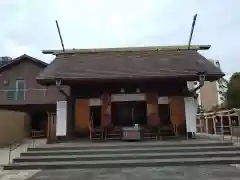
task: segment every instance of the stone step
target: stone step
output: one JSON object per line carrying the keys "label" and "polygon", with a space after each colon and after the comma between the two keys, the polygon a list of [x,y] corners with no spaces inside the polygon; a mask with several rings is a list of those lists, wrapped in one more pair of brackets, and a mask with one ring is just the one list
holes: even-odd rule
{"label": "stone step", "polygon": [[103,143],[90,143],[86,145],[81,145],[81,143],[76,143],[72,144],[66,143],[67,144],[50,145],[42,147],[28,148],[28,151],[35,151],[64,150],[81,150],[86,149],[84,150],[101,149],[124,149],[129,148],[133,149],[140,148],[148,147],[146,148],[161,147],[193,147],[200,146],[198,147],[209,146],[228,146],[232,145],[232,142],[224,142],[224,143],[212,141],[201,141],[203,142],[192,141],[188,140],[190,141],[176,141],[171,142],[157,141],[137,142],[125,142],[107,143],[101,142]]}
{"label": "stone step", "polygon": [[21,152],[21,156],[47,156],[56,155],[54,156],[60,155],[58,156],[65,155],[84,155],[103,154],[112,154],[135,153],[133,154],[142,153],[152,153],[181,152],[202,152],[223,151],[233,151],[240,150],[240,147],[234,146],[203,146],[183,147],[175,147],[177,148],[169,147],[159,147],[131,148],[120,148],[120,145],[119,148],[115,148],[111,149],[110,148],[106,149],[96,148],[86,150],[86,149],[63,150],[51,150],[39,151],[41,150],[34,151],[30,151],[22,153]]}
{"label": "stone step", "polygon": [[66,161],[62,162],[60,161],[56,163],[57,162],[34,162],[20,163],[16,163],[9,165],[3,166],[4,170],[15,170],[38,169],[57,169],[78,168],[82,168],[80,169],[89,168],[116,168],[139,167],[151,167],[170,166],[191,165],[195,165],[200,166],[198,165],[215,164],[240,164],[240,157],[215,157],[211,158],[193,158],[163,159],[158,159],[124,160],[112,160],[90,161]]}
{"label": "stone step", "polygon": [[165,159],[186,158],[205,158],[210,157],[208,158],[217,157],[240,157],[240,151],[215,151],[213,152],[188,152],[182,153],[184,152],[163,153],[143,153],[137,154],[133,153],[125,154],[99,154],[93,155],[95,154],[89,155],[72,155],[52,156],[24,156],[14,159],[14,163],[17,162],[50,162],[57,161],[55,162],[62,161],[86,161],[107,160],[124,160],[145,159]]}

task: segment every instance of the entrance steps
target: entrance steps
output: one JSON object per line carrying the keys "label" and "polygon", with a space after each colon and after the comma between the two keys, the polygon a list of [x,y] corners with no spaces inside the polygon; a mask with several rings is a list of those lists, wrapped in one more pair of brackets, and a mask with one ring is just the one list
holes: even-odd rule
{"label": "entrance steps", "polygon": [[8,170],[13,169],[39,169],[84,168],[113,168],[157,166],[199,165],[212,164],[240,164],[240,147],[234,146],[229,142],[222,143],[214,141],[192,140],[178,141],[159,141],[137,142],[113,142],[91,143],[89,142],[67,143],[48,145],[43,147],[29,148],[27,152],[22,153],[20,157],[14,159],[12,164],[4,166],[4,169]]}

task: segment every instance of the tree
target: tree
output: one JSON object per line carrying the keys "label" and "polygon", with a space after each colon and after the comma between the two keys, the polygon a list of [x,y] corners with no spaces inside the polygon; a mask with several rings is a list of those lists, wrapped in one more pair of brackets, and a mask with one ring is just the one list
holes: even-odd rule
{"label": "tree", "polygon": [[225,78],[222,78],[218,80],[218,90],[220,98],[221,103],[225,103],[226,99],[226,94],[227,90],[228,82]]}
{"label": "tree", "polygon": [[226,104],[228,108],[240,108],[240,72],[237,72],[232,75],[228,84],[228,88],[226,94]]}

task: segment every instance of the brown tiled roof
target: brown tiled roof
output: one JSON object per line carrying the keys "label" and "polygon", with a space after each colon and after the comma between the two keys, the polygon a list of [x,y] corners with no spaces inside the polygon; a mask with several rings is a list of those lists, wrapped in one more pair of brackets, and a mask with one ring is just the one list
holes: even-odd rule
{"label": "brown tiled roof", "polygon": [[198,78],[197,74],[204,71],[207,75],[207,79],[212,80],[218,79],[224,75],[220,70],[204,57],[194,50],[161,50],[163,51],[150,50],[142,51],[116,51],[90,52],[92,51],[64,54],[58,54],[53,62],[49,65],[39,74],[38,78],[39,82],[59,78],[69,80],[80,80],[84,81],[93,80],[106,80],[129,79],[143,79],[166,78],[171,78],[182,77],[187,79],[193,77]]}

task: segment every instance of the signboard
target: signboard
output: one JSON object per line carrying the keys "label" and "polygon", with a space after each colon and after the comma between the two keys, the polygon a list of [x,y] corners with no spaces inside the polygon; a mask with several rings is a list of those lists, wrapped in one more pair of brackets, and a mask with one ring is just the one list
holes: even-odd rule
{"label": "signboard", "polygon": [[122,128],[122,132],[123,132],[122,136],[122,140],[141,140],[141,129],[138,127],[124,127],[126,128]]}
{"label": "signboard", "polygon": [[188,132],[196,133],[196,127],[197,111],[197,100],[195,98],[191,97],[186,97],[184,98],[185,104],[185,115],[187,131]]}
{"label": "signboard", "polygon": [[67,126],[67,101],[57,101],[57,113],[56,130],[56,136],[66,136]]}
{"label": "signboard", "polygon": [[117,102],[132,101],[144,101],[145,99],[145,95],[143,94],[115,94],[111,96],[111,101],[113,102]]}
{"label": "signboard", "polygon": [[159,97],[158,100],[158,104],[169,104],[169,100],[168,97]]}
{"label": "signboard", "polygon": [[[144,101],[146,100],[145,95],[146,94],[113,94],[111,97],[111,102],[118,102],[135,101]],[[89,100],[89,106],[101,106],[102,104],[102,100],[99,98],[92,98],[90,99]],[[168,97],[158,97],[158,104],[169,104],[169,100]]]}

